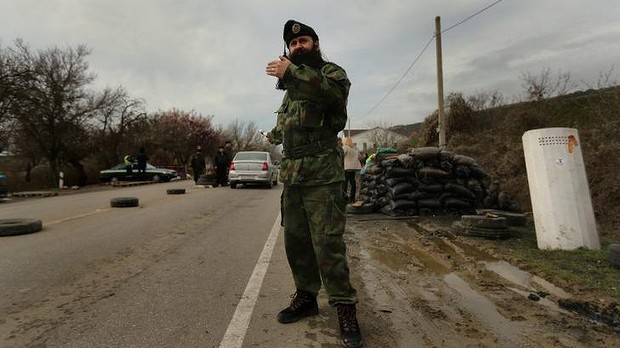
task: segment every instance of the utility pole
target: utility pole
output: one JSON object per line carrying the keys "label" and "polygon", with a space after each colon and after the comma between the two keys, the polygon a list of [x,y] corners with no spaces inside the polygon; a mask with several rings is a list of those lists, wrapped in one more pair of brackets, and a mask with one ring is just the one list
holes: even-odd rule
{"label": "utility pole", "polygon": [[435,21],[435,25],[436,33],[435,31],[436,43],[437,74],[438,84],[438,121],[439,143],[439,147],[443,149],[446,145],[446,125],[444,111],[443,81],[442,60],[441,28],[440,17],[436,15]]}

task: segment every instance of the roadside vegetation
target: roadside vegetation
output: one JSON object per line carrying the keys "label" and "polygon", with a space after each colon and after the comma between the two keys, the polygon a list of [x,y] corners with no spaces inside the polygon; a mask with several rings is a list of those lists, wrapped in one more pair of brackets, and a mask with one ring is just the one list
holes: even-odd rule
{"label": "roadside vegetation", "polygon": [[131,96],[123,86],[95,90],[93,86],[96,76],[89,68],[88,59],[90,51],[85,45],[63,48],[56,47],[35,51],[19,38],[10,46],[0,46],[0,152],[6,150],[12,154],[11,159],[0,158],[0,171],[7,173],[7,185],[12,191],[56,187],[60,171],[65,173],[65,184],[81,186],[96,183],[98,171],[118,164],[126,154],[135,154],[141,146],[145,148],[152,164],[183,167],[187,164],[196,146],[200,145],[208,155],[214,154],[218,146],[229,140],[236,150],[264,150],[273,152],[274,148],[264,140],[255,124],[236,121],[226,127],[213,125],[215,116],[175,108],[149,113],[145,112],[145,100]]}

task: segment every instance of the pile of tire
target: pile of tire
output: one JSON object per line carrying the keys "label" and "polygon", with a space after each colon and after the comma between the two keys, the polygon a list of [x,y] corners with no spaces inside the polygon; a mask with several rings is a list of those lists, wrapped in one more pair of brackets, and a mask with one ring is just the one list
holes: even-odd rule
{"label": "pile of tire", "polygon": [[506,222],[506,218],[500,217],[492,217],[480,215],[463,215],[460,220],[453,223],[453,227],[456,233],[456,234],[466,236],[487,238],[488,239],[505,239],[510,237],[511,233]]}
{"label": "pile of tire", "polygon": [[437,147],[412,148],[405,154],[398,154],[394,151],[379,153],[362,169],[361,178],[360,199],[369,204],[376,210],[392,216],[405,215],[474,214],[476,208],[487,208],[522,213],[518,203],[512,199],[508,193],[501,190],[499,183],[493,182],[487,173],[470,157],[453,153]]}

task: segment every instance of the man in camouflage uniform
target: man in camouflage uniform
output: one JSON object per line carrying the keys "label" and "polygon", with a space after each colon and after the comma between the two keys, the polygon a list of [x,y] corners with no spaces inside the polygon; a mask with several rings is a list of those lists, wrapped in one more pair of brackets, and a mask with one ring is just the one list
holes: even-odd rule
{"label": "man in camouflage uniform", "polygon": [[337,309],[342,340],[346,347],[361,347],[362,337],[356,317],[357,292],[350,284],[345,245],[343,238],[346,220],[345,209],[346,202],[341,191],[344,174],[341,155],[337,148],[337,134],[344,128],[347,118],[346,107],[350,84],[345,71],[336,64],[324,61],[320,53],[318,36],[312,28],[296,21],[290,20],[284,26],[283,38],[290,54],[290,60],[285,54],[267,65],[266,74],[278,78],[278,88],[286,91],[281,105],[277,113],[277,125],[266,135],[272,143],[283,144],[284,156],[281,164],[280,179],[284,184],[282,203],[285,249],[296,287],[296,292],[288,307],[278,313],[278,322],[291,323],[305,317],[318,314],[317,296],[322,281],[329,298],[329,304]]}

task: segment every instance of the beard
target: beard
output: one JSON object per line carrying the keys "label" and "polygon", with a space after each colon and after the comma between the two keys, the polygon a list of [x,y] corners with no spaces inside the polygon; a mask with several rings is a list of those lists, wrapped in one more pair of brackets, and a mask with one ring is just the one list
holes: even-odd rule
{"label": "beard", "polygon": [[290,59],[293,64],[298,65],[306,65],[314,68],[319,69],[323,66],[325,62],[321,56],[320,50],[314,48],[310,50],[300,49],[292,53]]}
{"label": "beard", "polygon": [[[322,57],[320,51],[315,46],[311,50],[307,50],[302,48],[292,53],[289,58],[292,63],[298,66],[301,65],[305,65],[317,69],[321,69],[326,62]],[[284,83],[281,79],[279,79],[275,89],[286,90]]]}

